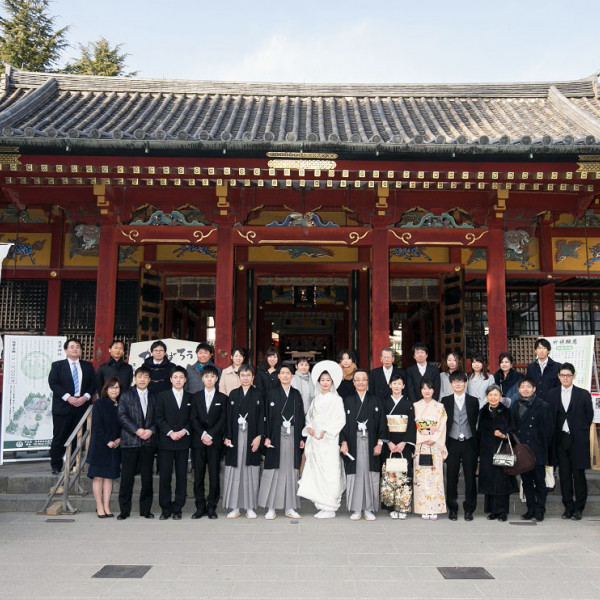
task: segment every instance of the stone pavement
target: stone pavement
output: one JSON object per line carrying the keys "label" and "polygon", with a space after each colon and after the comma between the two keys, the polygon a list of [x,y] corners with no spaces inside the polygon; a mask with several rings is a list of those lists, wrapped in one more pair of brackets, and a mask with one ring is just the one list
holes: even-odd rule
{"label": "stone pavement", "polygon": [[[487,520],[478,514],[473,522],[450,522],[445,516],[432,523],[413,516],[403,522],[380,515],[376,522],[351,522],[345,510],[331,521],[318,521],[312,517],[313,510],[304,505],[304,518],[295,523],[281,515],[274,521],[264,521],[262,510],[257,520],[226,520],[221,512],[218,520],[190,520],[192,505],[189,501],[182,521],[145,520],[135,516],[121,523],[115,519],[98,519],[93,512],[57,518],[25,513],[0,513],[0,598],[70,599],[81,598],[235,599],[262,598],[271,600],[324,598],[433,599],[457,598],[462,600],[493,598],[505,600],[600,599],[600,518],[590,516],[577,523],[553,516],[536,525],[514,525]],[[104,565],[147,565],[151,567],[141,579],[92,578]],[[495,579],[483,580],[445,580],[436,567],[484,567]]]}

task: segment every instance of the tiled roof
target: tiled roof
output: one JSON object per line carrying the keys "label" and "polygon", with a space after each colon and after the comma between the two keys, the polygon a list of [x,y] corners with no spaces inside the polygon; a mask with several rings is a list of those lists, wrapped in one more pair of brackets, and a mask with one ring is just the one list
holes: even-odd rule
{"label": "tiled roof", "polygon": [[3,139],[12,138],[113,140],[122,143],[145,140],[174,141],[183,144],[194,142],[226,142],[231,145],[253,143],[302,142],[349,147],[367,144],[411,145],[476,144],[480,146],[550,146],[591,145],[600,139],[600,106],[597,76],[575,81],[531,83],[420,84],[361,85],[343,84],[242,83],[120,78],[31,73],[7,66],[0,84],[0,135]]}

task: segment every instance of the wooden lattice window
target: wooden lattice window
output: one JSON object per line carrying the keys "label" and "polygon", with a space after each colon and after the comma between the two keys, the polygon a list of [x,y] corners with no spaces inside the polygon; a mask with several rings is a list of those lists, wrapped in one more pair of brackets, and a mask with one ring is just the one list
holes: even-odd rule
{"label": "wooden lattice window", "polygon": [[4,279],[0,285],[0,331],[4,334],[18,333],[43,334],[45,330],[47,293],[48,286],[47,281],[37,280],[8,280]]}

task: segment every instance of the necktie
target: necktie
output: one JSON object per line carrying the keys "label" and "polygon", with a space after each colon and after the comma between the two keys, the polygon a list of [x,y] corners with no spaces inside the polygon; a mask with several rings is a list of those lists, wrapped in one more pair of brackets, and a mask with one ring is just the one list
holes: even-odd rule
{"label": "necktie", "polygon": [[144,417],[145,419],[147,412],[147,397],[145,393],[142,393],[140,397],[142,409]]}
{"label": "necktie", "polygon": [[206,408],[207,412],[209,411],[212,403],[213,395],[207,395],[206,398]]}
{"label": "necktie", "polygon": [[74,395],[77,396],[79,395],[79,378],[78,374],[77,365],[76,363],[72,363],[72,374],[74,389]]}

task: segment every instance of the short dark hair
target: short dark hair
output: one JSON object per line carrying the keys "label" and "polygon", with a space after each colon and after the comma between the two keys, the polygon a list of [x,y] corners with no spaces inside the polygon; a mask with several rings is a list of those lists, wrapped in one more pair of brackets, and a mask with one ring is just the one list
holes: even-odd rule
{"label": "short dark hair", "polygon": [[501,352],[498,359],[498,364],[500,364],[505,358],[508,359],[511,364],[514,364],[514,358],[512,354],[508,352]]}
{"label": "short dark hair", "polygon": [[305,356],[300,356],[296,358],[296,365],[300,364],[302,362],[307,362],[310,366],[310,362],[309,357]]}
{"label": "short dark hair", "polygon": [[82,349],[82,344],[80,340],[76,338],[72,337],[73,338],[68,338],[65,342],[63,346],[63,349],[66,350],[69,344],[69,343],[73,342],[77,343]]}
{"label": "short dark hair", "polygon": [[216,367],[212,365],[207,365],[205,366],[204,366],[201,372],[201,377],[204,377],[205,374],[212,374],[216,376],[217,378],[219,375],[219,373]]}
{"label": "short dark hair", "polygon": [[393,373],[390,379],[390,384],[395,381],[400,380],[402,381],[405,386],[406,384],[406,377],[404,373],[402,372],[398,372],[394,374]]}
{"label": "short dark hair", "polygon": [[154,342],[153,342],[150,348],[150,352],[153,352],[154,349],[158,347],[162,347],[166,353],[167,349],[167,347],[165,343],[161,340],[159,340]]}
{"label": "short dark hair", "polygon": [[337,355],[336,360],[339,364],[343,358],[344,354],[347,354],[348,356],[352,361],[352,362],[356,363],[356,354],[351,349],[347,348],[346,349],[342,349]]}
{"label": "short dark hair", "polygon": [[502,390],[500,386],[496,384],[492,384],[487,388],[486,393],[485,391],[486,397],[490,392],[494,391],[498,391],[502,398]]}
{"label": "short dark hair", "polygon": [[416,342],[412,347],[411,352],[414,356],[415,351],[420,350],[421,350],[425,351],[428,356],[429,352],[428,347],[426,344],[420,342]]}
{"label": "short dark hair", "polygon": [[266,358],[270,356],[277,356],[279,359],[279,354],[278,349],[274,346],[269,346],[266,351],[265,355],[265,359]]}
{"label": "short dark hair", "polygon": [[420,389],[421,390],[426,386],[431,389],[436,389],[432,380],[428,378],[424,378],[421,382],[419,390]]}
{"label": "short dark hair", "polygon": [[355,375],[359,373],[363,373],[369,377],[369,373],[367,370],[359,368],[357,368],[354,372],[352,377],[353,377],[354,380]]}
{"label": "short dark hair", "polygon": [[551,350],[551,344],[547,339],[543,338],[538,338],[540,339],[537,339],[534,345],[534,350],[541,346],[548,350],[549,353]]}
{"label": "short dark hair", "polygon": [[442,372],[448,372],[448,366],[447,361],[448,357],[453,356],[457,364],[457,371],[462,370],[462,359],[459,353],[454,351],[447,352],[444,358]]}
{"label": "short dark hair", "polygon": [[119,393],[121,394],[123,390],[120,382],[118,378],[116,377],[110,377],[104,384],[101,391],[100,396],[103,397],[108,397],[108,390],[109,388],[114,386],[115,385],[119,385],[120,392]]}
{"label": "short dark hair", "polygon": [[171,370],[170,374],[170,378],[176,373],[183,373],[187,380],[187,373],[185,368],[179,365],[175,365]]}
{"label": "short dark hair", "polygon": [[201,350],[204,350],[210,352],[211,356],[213,353],[213,349],[211,345],[206,342],[202,342],[197,345],[195,352],[197,353]]}
{"label": "short dark hair", "polygon": [[282,364],[279,369],[279,371],[280,373],[282,369],[286,369],[291,373],[289,374],[293,374],[291,367],[287,364]]}
{"label": "short dark hair", "polygon": [[135,370],[134,375],[135,376],[137,376],[139,374],[146,374],[151,375],[151,370],[147,367],[144,365],[142,365]]}
{"label": "short dark hair", "polygon": [[244,348],[240,346],[234,346],[231,351],[231,356],[232,356],[237,352],[239,352],[243,357],[245,362],[247,358],[247,350]]}
{"label": "short dark hair", "polygon": [[563,370],[568,370],[572,373],[571,374],[575,375],[576,371],[574,366],[572,363],[566,362],[561,364],[559,368],[559,372]]}
{"label": "short dark hair", "polygon": [[536,382],[532,379],[529,377],[524,377],[520,380],[522,381],[519,381],[518,386],[519,387],[524,383],[529,383],[535,390],[537,387]]}
{"label": "short dark hair", "polygon": [[461,381],[466,383],[468,380],[467,374],[465,372],[461,371],[455,371],[449,375],[449,382],[452,383],[455,381]]}
{"label": "short dark hair", "polygon": [[251,365],[247,364],[242,364],[239,369],[238,374],[238,375],[243,372],[249,372],[254,375],[254,370]]}
{"label": "short dark hair", "polygon": [[122,345],[124,350],[126,349],[126,345],[124,341],[122,340],[114,339],[110,342],[109,347],[109,349],[113,347],[116,344],[120,344]]}

